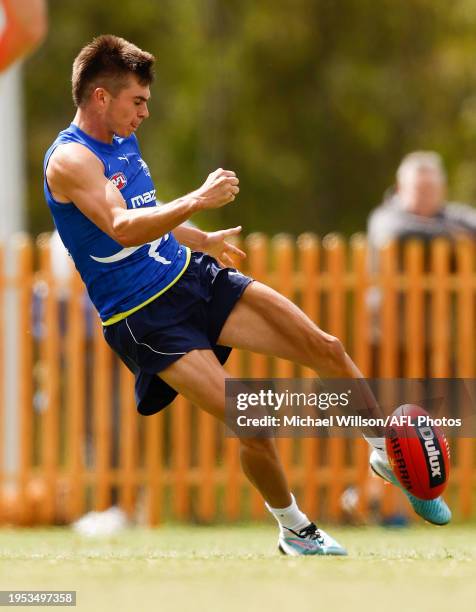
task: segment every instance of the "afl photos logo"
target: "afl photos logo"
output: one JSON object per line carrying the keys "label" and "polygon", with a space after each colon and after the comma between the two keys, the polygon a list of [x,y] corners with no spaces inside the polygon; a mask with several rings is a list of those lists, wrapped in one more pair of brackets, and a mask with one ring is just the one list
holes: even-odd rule
{"label": "afl photos logo", "polygon": [[117,189],[122,190],[127,184],[127,179],[124,173],[122,172],[117,172],[112,175],[109,179],[117,188]]}

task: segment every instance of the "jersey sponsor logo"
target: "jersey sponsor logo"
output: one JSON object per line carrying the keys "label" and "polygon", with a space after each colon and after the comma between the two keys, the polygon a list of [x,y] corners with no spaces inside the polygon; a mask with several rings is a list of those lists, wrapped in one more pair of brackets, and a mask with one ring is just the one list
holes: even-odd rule
{"label": "jersey sponsor logo", "polygon": [[156,191],[157,190],[153,189],[142,194],[131,198],[131,204],[132,208],[136,208],[140,207],[145,204],[149,203],[156,200]]}
{"label": "jersey sponsor logo", "polygon": [[117,172],[112,175],[109,179],[119,190],[122,190],[127,184],[127,179],[124,173],[122,172]]}
{"label": "jersey sponsor logo", "polygon": [[[140,245],[135,247],[126,247],[111,256],[105,257],[97,257],[93,255],[90,255],[91,258],[99,263],[111,264],[126,259],[145,245]],[[150,245],[147,255],[156,261],[165,265],[170,265],[172,262],[161,256],[158,252],[160,245],[168,240],[170,234],[166,234],[152,242],[146,244]]]}

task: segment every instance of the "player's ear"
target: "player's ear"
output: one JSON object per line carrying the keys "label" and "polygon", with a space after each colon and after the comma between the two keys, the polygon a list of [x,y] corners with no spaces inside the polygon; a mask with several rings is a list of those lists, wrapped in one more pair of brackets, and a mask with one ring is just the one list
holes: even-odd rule
{"label": "player's ear", "polygon": [[110,97],[110,95],[107,91],[107,90],[102,87],[97,87],[93,92],[92,96],[95,100],[100,106],[105,106],[107,103]]}

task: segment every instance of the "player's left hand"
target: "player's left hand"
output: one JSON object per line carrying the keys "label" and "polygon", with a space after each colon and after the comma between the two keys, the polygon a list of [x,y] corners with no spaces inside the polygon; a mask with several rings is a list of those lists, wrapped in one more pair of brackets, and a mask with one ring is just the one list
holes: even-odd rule
{"label": "player's left hand", "polygon": [[206,253],[212,256],[224,267],[236,267],[231,256],[236,256],[242,259],[246,257],[246,254],[240,249],[227,241],[232,236],[238,235],[241,231],[241,226],[207,233],[202,250]]}

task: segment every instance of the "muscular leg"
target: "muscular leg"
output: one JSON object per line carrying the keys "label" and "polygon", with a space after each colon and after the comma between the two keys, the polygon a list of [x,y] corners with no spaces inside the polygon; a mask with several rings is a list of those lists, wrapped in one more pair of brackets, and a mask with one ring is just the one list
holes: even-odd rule
{"label": "muscular leg", "polygon": [[[362,378],[361,374],[345,352],[339,340],[323,332],[298,308],[288,300],[268,287],[256,282],[248,286],[223,327],[218,343],[287,359],[312,368],[323,377],[347,377]],[[225,392],[224,385],[227,375],[210,351],[195,351],[184,357],[161,373],[162,378],[192,401],[223,421],[224,415]],[[290,528],[283,517],[291,498],[284,474],[272,439],[241,441],[242,461],[245,472],[263,495],[280,526],[280,547],[288,547],[287,554],[297,554],[290,551],[290,539],[286,540],[286,528]],[[446,524],[451,518],[451,512],[441,499],[426,501],[410,497],[411,505],[421,517],[437,524]],[[383,478],[392,482],[396,480],[387,462],[380,431],[374,431],[368,440],[377,451],[371,454],[377,458],[372,464],[381,468]],[[363,383],[360,387],[363,405],[371,416],[379,416],[380,412],[375,399],[367,386]],[[332,539],[324,554],[345,554],[345,550]],[[298,509],[293,499],[292,515],[303,521],[308,520]]]}
{"label": "muscular leg", "polygon": [[[159,377],[193,403],[225,423],[225,380],[230,376],[220,364],[211,350],[195,350],[186,355],[161,372]],[[287,507],[292,502],[288,486],[276,448],[274,440],[270,438],[261,438],[257,439],[243,438],[240,441],[240,457],[243,469],[246,475],[263,496],[270,506],[277,508]]]}
{"label": "muscular leg", "polygon": [[239,348],[286,359],[313,369],[323,378],[362,378],[363,376],[345,352],[340,340],[322,331],[292,302],[266,285],[255,281],[248,286],[226,321],[219,338],[218,344]]}
{"label": "muscular leg", "polygon": [[[221,333],[217,343],[286,359],[311,368],[322,378],[363,378],[362,374],[346,353],[340,340],[322,331],[292,302],[274,290],[259,282],[253,282],[247,288],[229,316]],[[359,387],[363,411],[373,418],[382,416],[380,409],[369,387],[364,382]],[[382,430],[366,431],[366,435],[383,436]]]}

